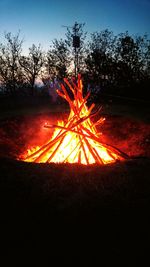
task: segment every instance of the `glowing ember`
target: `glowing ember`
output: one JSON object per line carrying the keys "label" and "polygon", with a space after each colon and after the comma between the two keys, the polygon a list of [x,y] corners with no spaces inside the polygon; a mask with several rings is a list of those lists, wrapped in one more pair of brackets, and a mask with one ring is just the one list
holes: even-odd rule
{"label": "glowing ember", "polygon": [[46,125],[43,127],[50,128],[55,128],[54,134],[50,140],[45,144],[40,147],[31,148],[27,150],[27,152],[20,156],[24,161],[41,163],[40,162],[70,163],[93,164],[93,163],[104,164],[112,163],[118,160],[122,160],[128,156],[116,148],[104,143],[100,142],[100,137],[101,133],[97,133],[96,126],[104,122],[105,118],[101,118],[95,123],[91,122],[91,117],[95,116],[99,111],[98,109],[95,113],[91,113],[96,104],[92,104],[89,109],[86,105],[87,100],[90,94],[88,93],[84,99],[82,92],[83,87],[82,82],[80,75],[78,75],[78,79],[77,86],[72,80],[71,84],[67,79],[64,79],[65,84],[67,85],[73,96],[73,100],[72,100],[63,84],[61,86],[62,91],[57,91],[58,94],[65,99],[69,103],[70,107],[70,113],[67,122],[60,122],[56,125]]}

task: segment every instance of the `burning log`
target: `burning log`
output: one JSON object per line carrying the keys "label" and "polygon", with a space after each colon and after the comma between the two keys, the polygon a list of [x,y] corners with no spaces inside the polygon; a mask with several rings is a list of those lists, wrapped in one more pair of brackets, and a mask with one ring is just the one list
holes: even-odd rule
{"label": "burning log", "polygon": [[73,100],[72,100],[63,84],[61,86],[62,91],[57,91],[57,93],[69,103],[70,109],[70,113],[67,121],[65,124],[64,122],[56,124],[50,125],[47,124],[43,127],[48,128],[55,128],[54,133],[51,139],[47,143],[40,147],[35,148],[35,151],[29,150],[27,154],[22,155],[24,161],[35,162],[45,162],[49,163],[52,162],[75,163],[86,164],[86,165],[95,163],[102,164],[112,163],[121,160],[128,158],[128,156],[117,148],[111,145],[105,144],[100,141],[100,135],[102,134],[97,131],[96,126],[102,124],[106,118],[101,118],[94,123],[91,120],[92,117],[96,116],[99,112],[101,108],[98,108],[95,112],[91,113],[95,106],[94,102],[89,108],[85,105],[90,95],[90,92],[83,98],[83,89],[82,80],[79,74],[78,77],[77,86],[72,80],[71,84],[66,78],[64,81],[73,95]]}

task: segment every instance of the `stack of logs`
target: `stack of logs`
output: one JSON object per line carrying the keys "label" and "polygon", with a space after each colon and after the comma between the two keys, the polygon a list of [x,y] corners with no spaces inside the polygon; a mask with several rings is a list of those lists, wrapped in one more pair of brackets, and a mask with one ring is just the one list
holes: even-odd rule
{"label": "stack of logs", "polygon": [[[65,99],[69,103],[70,109],[70,113],[67,122],[63,122],[62,124],[58,123],[58,125],[51,125],[45,124],[44,128],[53,128],[55,129],[53,137],[45,144],[29,155],[24,159],[25,161],[44,162],[65,162],[74,163],[74,162],[88,165],[92,163],[105,164],[128,158],[128,156],[117,148],[111,145],[104,143],[100,142],[100,135],[102,134],[97,132],[96,126],[102,124],[106,118],[100,118],[97,122],[92,122],[91,118],[98,115],[101,108],[97,108],[94,112],[92,112],[95,106],[94,102],[89,108],[85,105],[90,95],[90,92],[83,98],[83,89],[82,80],[79,74],[77,82],[70,81],[69,83],[68,79],[64,79],[64,84],[61,84],[61,90],[57,90],[58,95]],[[60,160],[59,158],[62,153],[64,153],[63,157]]]}

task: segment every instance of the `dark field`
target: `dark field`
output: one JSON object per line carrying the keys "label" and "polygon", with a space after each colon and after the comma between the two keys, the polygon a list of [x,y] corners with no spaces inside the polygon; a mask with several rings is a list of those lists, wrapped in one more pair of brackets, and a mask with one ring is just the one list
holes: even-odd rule
{"label": "dark field", "polygon": [[48,131],[44,132],[42,126],[45,120],[56,121],[61,117],[66,120],[66,112],[62,113],[62,108],[51,107],[51,111],[40,109],[28,109],[28,115],[25,110],[18,113],[18,110],[11,112],[1,112],[0,131],[0,178],[0,192],[1,220],[0,229],[1,243],[6,253],[5,264],[10,257],[12,262],[17,260],[19,265],[34,266],[37,262],[42,266],[47,266],[45,261],[49,260],[49,266],[59,266],[64,263],[70,266],[137,266],[138,262],[143,267],[149,253],[149,213],[150,191],[150,139],[149,106],[122,104],[108,102],[103,106],[102,115],[106,117],[106,122],[98,129],[103,132],[102,140],[119,148],[130,156],[129,160],[110,165],[100,166],[96,165],[86,166],[63,164],[38,164],[21,162],[15,159],[30,145],[42,144],[52,133]]}

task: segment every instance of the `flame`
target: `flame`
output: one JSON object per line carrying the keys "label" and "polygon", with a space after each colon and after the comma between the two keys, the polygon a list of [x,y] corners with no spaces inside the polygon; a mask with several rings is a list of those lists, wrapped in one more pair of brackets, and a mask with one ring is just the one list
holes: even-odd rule
{"label": "flame", "polygon": [[39,146],[32,148],[28,149],[21,157],[24,161],[42,163],[46,162],[48,163],[52,162],[59,163],[78,163],[87,165],[97,163],[101,164],[105,164],[112,163],[118,160],[123,160],[126,155],[116,148],[100,142],[100,137],[102,133],[99,133],[96,128],[96,125],[101,124],[105,121],[105,118],[101,118],[95,123],[92,122],[91,117],[99,113],[97,112],[91,113],[96,104],[92,104],[89,109],[86,104],[89,94],[84,98],[82,92],[83,88],[82,81],[80,76],[78,76],[78,81],[76,85],[72,80],[72,84],[66,79],[63,80],[67,86],[72,93],[74,99],[72,100],[63,84],[61,85],[62,91],[57,91],[58,94],[65,99],[69,103],[70,107],[70,113],[67,122],[62,121],[57,123],[57,125],[51,125],[45,124],[45,128],[55,128],[54,132],[52,137],[47,143],[40,147]]}

